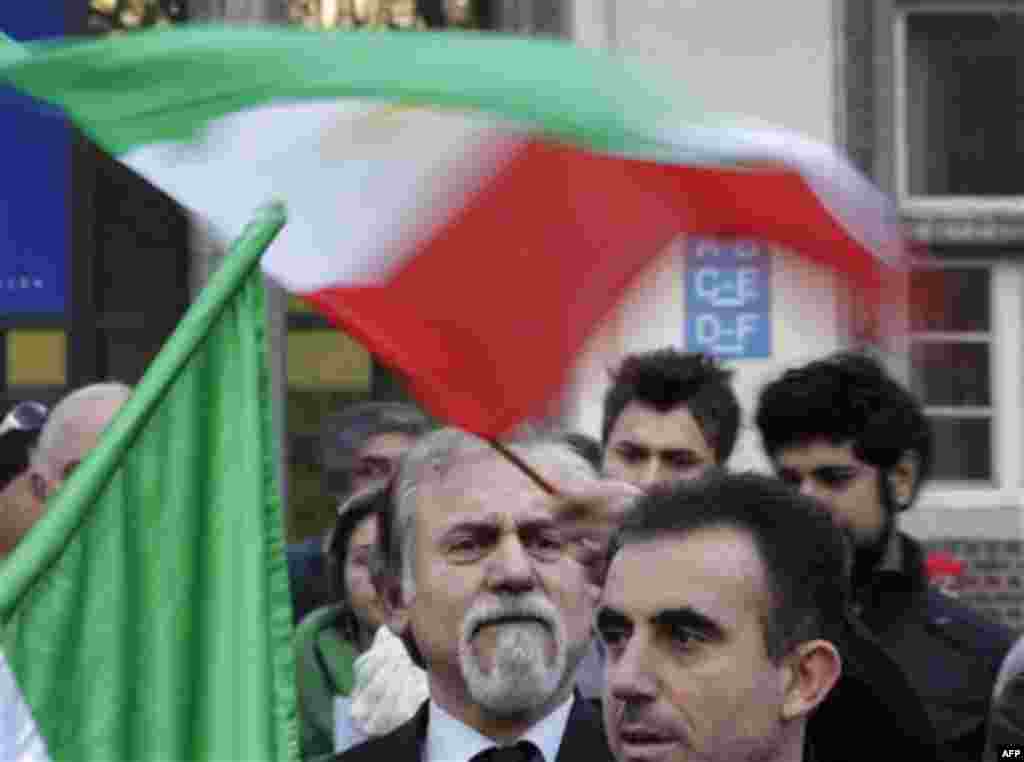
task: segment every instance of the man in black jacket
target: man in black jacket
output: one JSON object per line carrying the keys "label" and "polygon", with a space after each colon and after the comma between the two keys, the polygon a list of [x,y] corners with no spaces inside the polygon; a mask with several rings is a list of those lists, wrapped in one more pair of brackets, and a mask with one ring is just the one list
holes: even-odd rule
{"label": "man in black jacket", "polygon": [[962,604],[928,586],[921,544],[896,529],[896,514],[912,506],[932,462],[932,433],[919,403],[874,360],[856,353],[840,353],[791,370],[762,389],[756,419],[766,451],[782,479],[823,501],[854,541],[854,610],[904,672],[926,706],[942,750],[952,760],[979,760],[983,752],[986,720],[996,672],[1012,641],[1010,630],[986,620]]}
{"label": "man in black jacket", "polygon": [[861,762],[878,754],[894,759],[936,759],[927,718],[901,673],[848,613],[848,543],[824,506],[765,476],[711,471],[698,481],[659,486],[640,498],[611,542],[609,570],[595,624],[608,654],[604,714],[611,747],[620,761],[667,762],[757,760],[764,762]]}

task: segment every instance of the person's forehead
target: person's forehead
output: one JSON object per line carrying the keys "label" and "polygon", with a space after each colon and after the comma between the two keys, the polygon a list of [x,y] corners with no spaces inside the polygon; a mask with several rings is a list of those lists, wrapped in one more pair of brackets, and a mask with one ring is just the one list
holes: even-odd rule
{"label": "person's forehead", "polygon": [[853,453],[853,443],[848,441],[837,443],[823,438],[819,438],[782,448],[775,457],[779,465],[790,468],[795,468],[808,471],[817,468],[831,466],[855,466],[866,465]]}
{"label": "person's forehead", "polygon": [[688,449],[696,451],[704,451],[710,448],[699,425],[687,406],[683,404],[663,412],[634,400],[625,406],[614,424],[609,437],[609,441],[620,441],[624,440],[656,450],[673,450]]}
{"label": "person's forehead", "polygon": [[369,437],[358,449],[358,457],[378,457],[392,459],[401,458],[415,443],[414,437],[402,432],[382,432]]}
{"label": "person's forehead", "polygon": [[[483,450],[464,454],[447,470],[436,478],[426,480],[419,491],[418,512],[430,525],[446,526],[472,519],[494,523],[508,520],[517,523],[551,520],[557,499],[542,490],[515,465],[497,453]],[[582,465],[578,468],[570,461],[561,461],[544,452],[533,451],[520,454],[532,467],[557,488],[578,487],[584,480],[597,478],[588,475]]]}
{"label": "person's forehead", "polygon": [[616,554],[609,568],[601,603],[628,616],[635,621],[649,620],[664,612],[689,608],[732,630],[760,612],[767,590],[762,562],[752,539],[743,531],[729,527],[711,527],[682,534],[671,533],[657,539],[625,544]]}
{"label": "person's forehead", "polygon": [[76,411],[68,420],[62,431],[62,440],[58,450],[58,456],[66,462],[81,459],[94,447],[120,407],[123,400],[104,400],[93,401],[89,408]]}

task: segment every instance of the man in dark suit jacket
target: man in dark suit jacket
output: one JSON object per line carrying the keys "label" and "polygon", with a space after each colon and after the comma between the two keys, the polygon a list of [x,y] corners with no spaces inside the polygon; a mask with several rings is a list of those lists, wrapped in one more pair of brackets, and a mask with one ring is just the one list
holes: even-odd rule
{"label": "man in dark suit jacket", "polygon": [[555,517],[559,498],[548,490],[575,494],[597,480],[590,466],[561,441],[527,440],[509,446],[530,466],[522,468],[481,440],[452,428],[428,434],[407,454],[394,485],[393,515],[382,529],[385,565],[396,582],[389,598],[394,611],[390,627],[403,636],[428,673],[430,696],[410,722],[335,757],[342,762],[478,762],[500,760],[523,762],[612,762],[598,711],[573,691],[575,671],[589,644],[597,591],[564,541]]}
{"label": "man in dark suit jacket", "polygon": [[759,760],[766,762],[855,762],[878,756],[894,759],[938,759],[926,713],[895,664],[847,612],[849,555],[846,540],[823,504],[765,476],[710,471],[699,480],[658,486],[638,499],[610,544],[608,573],[595,623],[607,655],[604,716],[612,750],[620,761],[641,760],[652,762]]}

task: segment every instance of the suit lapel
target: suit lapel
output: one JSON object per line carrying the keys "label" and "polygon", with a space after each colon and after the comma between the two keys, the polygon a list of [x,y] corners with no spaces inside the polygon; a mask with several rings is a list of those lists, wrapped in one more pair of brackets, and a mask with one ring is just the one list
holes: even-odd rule
{"label": "suit lapel", "polygon": [[395,747],[396,758],[407,758],[418,762],[422,762],[424,756],[423,751],[425,747],[429,710],[429,701],[424,701],[412,719],[396,730],[395,737]]}
{"label": "suit lapel", "polygon": [[380,743],[373,750],[373,756],[383,762],[387,760],[400,760],[404,762],[422,762],[426,736],[426,730],[428,718],[428,701],[424,701],[411,719],[387,735],[379,737]]}
{"label": "suit lapel", "polygon": [[576,695],[555,762],[611,762],[613,757],[607,743],[600,714],[594,703]]}

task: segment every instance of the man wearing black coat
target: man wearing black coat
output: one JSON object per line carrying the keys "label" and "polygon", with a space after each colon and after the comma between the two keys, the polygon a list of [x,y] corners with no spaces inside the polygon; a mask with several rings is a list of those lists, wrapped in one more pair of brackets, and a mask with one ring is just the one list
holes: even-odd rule
{"label": "man wearing black coat", "polygon": [[779,476],[803,492],[823,500],[856,546],[853,571],[855,611],[907,677],[926,707],[942,751],[948,759],[975,762],[982,757],[990,700],[997,671],[1013,640],[1009,630],[988,620],[928,585],[921,544],[896,529],[896,514],[912,506],[932,462],[932,432],[919,403],[872,358],[852,353],[840,353],[791,370],[762,389],[756,420],[765,448]]}

